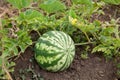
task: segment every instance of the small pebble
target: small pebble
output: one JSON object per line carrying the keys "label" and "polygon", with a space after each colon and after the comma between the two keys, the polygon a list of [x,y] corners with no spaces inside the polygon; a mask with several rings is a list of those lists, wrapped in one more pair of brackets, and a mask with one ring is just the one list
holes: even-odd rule
{"label": "small pebble", "polygon": [[99,71],[99,74],[102,78],[104,76],[104,72],[103,71]]}
{"label": "small pebble", "polygon": [[81,60],[81,66],[84,66],[85,65],[84,61]]}

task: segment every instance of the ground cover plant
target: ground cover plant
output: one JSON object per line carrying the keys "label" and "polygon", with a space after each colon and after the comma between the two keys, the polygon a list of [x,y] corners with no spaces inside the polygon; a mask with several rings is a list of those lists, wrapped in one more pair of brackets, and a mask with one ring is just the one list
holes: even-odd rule
{"label": "ground cover plant", "polygon": [[[0,0],[0,32],[0,79],[15,80],[27,80],[27,78],[26,74],[28,73],[32,73],[32,75],[28,76],[28,79],[33,80],[44,80],[42,79],[49,80],[64,80],[62,79],[69,80],[79,79],[82,80],[86,80],[86,78],[80,78],[82,73],[78,72],[78,73],[80,77],[70,78],[70,79],[65,77],[56,79],[58,77],[52,79],[50,76],[47,79],[47,76],[43,77],[40,75],[45,74],[49,75],[49,74],[49,73],[43,71],[39,72],[40,74],[36,74],[39,73],[34,71],[34,67],[30,67],[30,66],[24,70],[19,69],[19,77],[17,76],[15,77],[16,68],[15,66],[20,63],[17,63],[23,54],[25,54],[28,49],[30,49],[30,53],[34,53],[29,55],[33,56],[29,58],[30,64],[32,64],[39,65],[35,62],[33,54],[36,52],[33,52],[34,46],[39,37],[40,37],[45,33],[49,31],[61,31],[69,35],[73,40],[75,44],[76,48],[76,53],[80,53],[81,54],[76,54],[75,60],[78,59],[78,63],[81,62],[81,58],[86,60],[90,57],[91,59],[91,55],[100,54],[105,57],[105,61],[107,61],[112,60],[118,69],[118,70],[114,73],[119,75],[119,68],[120,46],[120,0],[16,0],[4,0],[2,1]],[[108,15],[108,20],[104,20],[107,18],[106,16],[105,19],[100,20],[99,17],[104,16],[108,14],[104,10],[111,9],[110,6],[114,6],[115,10],[112,15]],[[110,78],[98,78],[98,80],[106,80],[110,80]],[[58,75],[60,73],[51,73],[50,75]],[[5,10],[4,8],[5,4],[7,8]],[[73,65],[77,62],[73,61]],[[79,67],[78,65],[76,69],[80,68]],[[24,65],[24,62],[20,65]],[[101,75],[104,72],[100,72]],[[93,80],[93,77],[89,79]],[[99,18],[94,18],[97,16]]]}

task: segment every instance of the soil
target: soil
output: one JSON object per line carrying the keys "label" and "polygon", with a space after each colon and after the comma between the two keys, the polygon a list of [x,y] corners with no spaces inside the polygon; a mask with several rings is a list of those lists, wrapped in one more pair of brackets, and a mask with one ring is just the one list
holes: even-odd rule
{"label": "soil", "polygon": [[[16,65],[13,73],[11,73],[12,76],[14,80],[46,80],[120,80],[120,79],[118,79],[116,73],[117,73],[116,64],[115,65],[114,60],[107,60],[100,54],[89,54],[87,59],[83,59],[80,57],[81,51],[81,47],[77,47],[76,50],[76,54],[73,62],[70,67],[66,70],[61,72],[58,72],[54,73],[46,71],[40,68],[35,59],[34,58],[34,52],[32,48],[33,47],[28,47],[25,52],[20,55],[19,56],[15,61]],[[117,8],[120,8],[120,6],[108,6],[103,9],[105,13],[105,15],[98,15],[94,14],[92,18],[92,20],[98,19],[99,20],[104,22],[106,21],[110,21],[111,17],[117,18],[120,17],[120,13],[119,9],[117,12]],[[33,32],[32,36],[36,36],[36,33]],[[0,7],[3,6],[4,6],[3,3],[0,3]],[[0,14],[4,13],[2,12],[4,11],[0,11]],[[70,5],[69,1],[67,4]],[[0,2],[3,1],[1,0],[0,0]],[[11,14],[8,15],[12,16]],[[116,10],[116,11],[114,10],[115,8]],[[70,0],[66,0],[68,1]],[[1,7],[3,8],[5,7]]]}
{"label": "soil", "polygon": [[104,6],[102,10],[103,10],[104,14],[98,15],[97,13],[92,15],[91,19],[92,21],[97,19],[98,20],[102,21],[103,22],[109,21],[114,18],[115,19],[119,18],[120,16],[120,5],[115,6],[117,5],[106,5],[108,6]]}
{"label": "soil", "polygon": [[[108,60],[104,59],[104,57],[99,54],[89,54],[89,55],[88,59],[83,59],[80,57],[81,51],[79,46],[76,51],[76,55],[74,60],[70,67],[66,70],[61,72],[54,73],[46,71],[40,68],[36,61],[34,59],[34,51],[30,48],[26,49],[25,53],[20,56],[15,62],[16,62],[15,70],[13,74],[14,80],[23,80],[23,79],[23,75],[25,79],[24,80],[39,80],[43,78],[45,79],[43,80],[118,80],[116,76],[116,66],[113,61],[114,60]],[[36,77],[32,76],[35,75],[38,77]],[[31,71],[29,70],[32,69]],[[38,76],[39,75],[39,78]]]}

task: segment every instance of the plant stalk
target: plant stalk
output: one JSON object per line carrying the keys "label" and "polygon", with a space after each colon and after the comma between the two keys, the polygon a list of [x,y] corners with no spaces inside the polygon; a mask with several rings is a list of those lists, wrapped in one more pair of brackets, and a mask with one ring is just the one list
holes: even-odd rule
{"label": "plant stalk", "polygon": [[83,45],[92,44],[96,42],[86,42],[84,43],[75,43],[75,46]]}
{"label": "plant stalk", "polygon": [[8,80],[13,80],[7,68],[5,67],[4,58],[2,58],[2,67],[6,74]]}
{"label": "plant stalk", "polygon": [[90,42],[91,42],[86,32],[83,32],[85,35],[89,43]]}

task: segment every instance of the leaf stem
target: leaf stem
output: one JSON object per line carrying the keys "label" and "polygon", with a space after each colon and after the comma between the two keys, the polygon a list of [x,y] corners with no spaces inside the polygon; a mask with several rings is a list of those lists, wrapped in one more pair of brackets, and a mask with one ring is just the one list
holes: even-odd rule
{"label": "leaf stem", "polygon": [[5,72],[7,75],[7,79],[9,80],[13,80],[8,70],[5,65],[4,60],[4,58],[2,58],[2,67]]}
{"label": "leaf stem", "polygon": [[75,43],[75,46],[83,45],[92,44],[96,42],[86,42],[84,43]]}
{"label": "leaf stem", "polygon": [[118,29],[119,31],[119,26],[117,24],[116,29],[115,35],[117,39],[118,38],[119,40],[120,36],[119,38],[119,33]]}
{"label": "leaf stem", "polygon": [[6,78],[9,80],[13,80],[10,74],[8,69],[6,68],[5,63],[5,57],[3,53],[4,51],[4,43],[1,39],[2,43],[2,57],[1,55],[2,59],[2,67],[5,72],[7,76]]}
{"label": "leaf stem", "polygon": [[85,35],[89,43],[90,42],[91,42],[86,32],[83,32]]}

